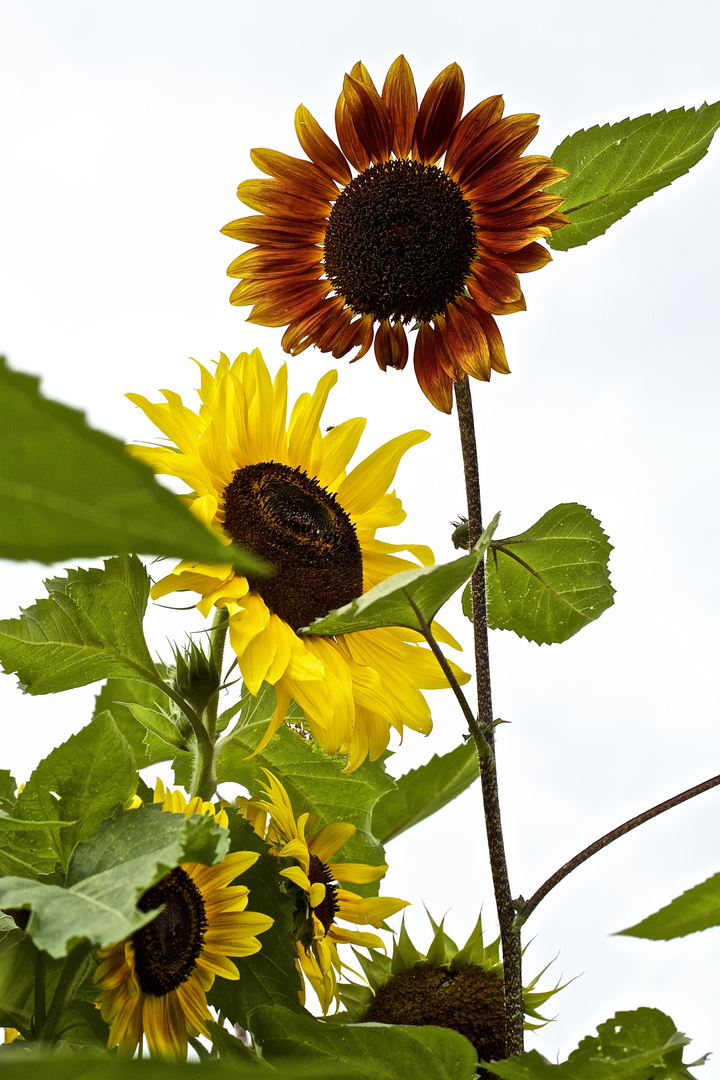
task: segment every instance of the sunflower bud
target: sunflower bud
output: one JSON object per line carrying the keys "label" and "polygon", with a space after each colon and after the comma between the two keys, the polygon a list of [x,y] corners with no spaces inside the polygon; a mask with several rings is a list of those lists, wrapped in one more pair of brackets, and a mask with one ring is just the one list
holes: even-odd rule
{"label": "sunflower bud", "polygon": [[185,650],[173,646],[175,661],[175,673],[173,684],[178,693],[198,712],[202,712],[217,692],[221,681],[221,676],[212,653],[209,658],[194,641],[190,640]]}

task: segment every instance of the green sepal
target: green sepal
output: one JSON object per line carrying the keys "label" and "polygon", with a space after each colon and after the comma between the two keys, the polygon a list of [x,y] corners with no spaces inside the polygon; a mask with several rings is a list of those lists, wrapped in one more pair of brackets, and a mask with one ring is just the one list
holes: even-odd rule
{"label": "green sepal", "polygon": [[588,509],[575,502],[555,506],[524,533],[493,543],[485,564],[488,625],[495,629],[510,630],[539,644],[563,642],[601,615],[613,602],[614,590],[610,583],[608,561],[612,548],[599,522]]}
{"label": "green sepal", "polygon": [[670,940],[720,925],[720,872],[701,883],[684,892],[660,909],[631,927],[619,932],[623,935],[656,940]]}
{"label": "green sepal", "polygon": [[457,954],[458,948],[456,944],[444,931],[443,925],[444,921],[437,925],[428,911],[428,917],[433,928],[434,935],[426,956],[427,961],[438,966],[444,966],[449,964]]}
{"label": "green sepal", "polygon": [[547,243],[556,250],[566,250],[585,243],[602,234],[639,202],[666,186],[685,173],[705,155],[714,133],[720,125],[720,102],[711,105],[704,104],[696,110],[680,108],[580,131],[565,139],[551,155],[554,165],[565,169],[572,175],[552,186],[551,194],[564,197],[565,201],[560,210],[570,218],[570,223],[555,231]]}
{"label": "green sepal", "polygon": [[158,482],[151,468],[130,456],[122,442],[89,426],[82,413],[40,395],[38,378],[8,369],[5,358],[0,356],[0,487],[4,512],[0,517],[0,557],[51,563],[66,559],[141,552],[209,563],[233,564],[240,573],[263,574],[268,564],[233,545],[228,546],[193,516],[178,498]]}
{"label": "green sepal", "polygon": [[499,521],[498,513],[469,553],[450,562],[403,572],[387,579],[350,603],[339,608],[298,632],[316,635],[335,635],[390,626],[398,626],[423,632],[415,608],[419,610],[425,622],[429,625],[447,600],[470,578],[487,551]]}
{"label": "green sepal", "polygon": [[391,961],[390,970],[391,975],[397,975],[425,961],[425,956],[418,951],[411,940],[405,926],[405,921],[403,917],[398,937],[394,944]]}

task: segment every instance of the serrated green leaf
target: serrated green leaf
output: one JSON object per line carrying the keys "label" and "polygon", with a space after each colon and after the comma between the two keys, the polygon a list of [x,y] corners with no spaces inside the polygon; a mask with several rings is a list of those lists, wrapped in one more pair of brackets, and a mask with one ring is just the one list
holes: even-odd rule
{"label": "serrated green leaf", "polygon": [[[161,689],[151,684],[133,679],[112,678],[107,680],[96,696],[93,717],[106,713],[112,716],[120,731],[131,746],[138,770],[162,760],[169,760],[173,755],[173,747],[168,746],[167,751],[161,750],[157,753],[159,747],[153,745],[153,752],[144,742],[148,730],[135,719],[126,703],[135,702],[148,708],[159,707],[172,710],[173,705]],[[165,679],[165,672],[161,669],[160,673]]]}
{"label": "serrated green leaf", "polygon": [[667,905],[619,934],[655,940],[669,940],[720,925],[720,872],[681,894]]}
{"label": "serrated green leaf", "polygon": [[588,509],[576,503],[557,505],[524,533],[493,544],[486,562],[487,605],[488,623],[492,628],[509,630],[538,643],[557,643],[567,640],[612,605],[614,592],[609,580],[608,561],[612,548],[599,522]]}
{"label": "serrated green leaf", "polygon": [[278,1008],[261,1007],[254,1012],[252,1018],[252,1031],[264,1059],[274,1066],[288,1064],[288,1059],[300,1062],[310,1060],[319,1067],[334,1061],[338,1077],[366,1076],[378,1080],[416,1080],[419,1075],[425,1080],[473,1080],[477,1061],[475,1050],[468,1040],[451,1029],[377,1024],[334,1025]]}
{"label": "serrated green leaf", "polygon": [[[338,861],[367,862],[377,865],[385,862],[383,849],[372,833],[372,813],[377,800],[395,785],[380,761],[364,763],[350,774],[342,772],[347,760],[342,756],[330,758],[314,740],[303,736],[283,725],[262,752],[253,757],[274,711],[276,701],[274,688],[265,683],[255,698],[244,689],[239,724],[222,742],[217,765],[218,782],[231,781],[244,785],[255,795],[258,791],[258,783],[264,779],[263,768],[270,769],[285,787],[296,813],[307,812],[317,815],[316,830],[333,821],[346,821],[356,826],[356,833],[342,848]],[[353,885],[353,890],[365,896],[377,895],[379,884],[373,883]],[[294,705],[297,720],[302,720],[302,712]]]}
{"label": "serrated green leaf", "polygon": [[128,708],[136,720],[140,723],[149,731],[163,741],[176,749],[184,749],[186,741],[176,725],[160,707],[151,708],[134,702],[123,702]]}
{"label": "serrated green leaf", "polygon": [[138,558],[132,555],[106,560],[104,568],[69,570],[65,578],[48,580],[45,584],[49,596],[23,611],[20,619],[0,620],[0,660],[6,672],[16,672],[25,690],[32,694],[45,694],[73,688],[110,677],[143,679],[157,685],[160,679],[145,642],[142,625],[149,592],[147,572]]}
{"label": "serrated green leaf", "polygon": [[12,815],[19,823],[49,820],[71,825],[61,831],[51,830],[48,834],[48,843],[59,863],[66,868],[76,842],[92,839],[103,820],[112,816],[126,804],[135,793],[137,778],[132,752],[111,717],[98,717],[77,734],[55,749],[37,766],[18,798]]}
{"label": "serrated green leaf", "polygon": [[580,131],[565,139],[552,154],[553,163],[571,173],[570,177],[552,186],[552,194],[563,196],[566,202],[559,209],[570,218],[570,223],[557,230],[547,242],[555,250],[564,250],[584,244],[603,233],[640,201],[666,186],[685,173],[705,155],[714,133],[720,125],[720,102],[711,105],[704,104],[696,110],[680,108]]}
{"label": "serrated green leaf", "polygon": [[372,831],[379,841],[385,844],[416,824],[440,810],[465,790],[478,778],[479,771],[476,747],[468,741],[442,756],[434,755],[428,763],[410,771],[396,780],[396,788],[390,791],[377,802],[372,816]]}
{"label": "serrated green leaf", "polygon": [[217,979],[207,995],[208,1003],[220,1010],[229,1021],[248,1029],[252,1010],[261,1005],[282,1005],[293,1011],[303,1011],[300,1001],[301,982],[296,966],[297,955],[293,930],[293,903],[282,887],[285,879],[280,878],[277,859],[269,855],[267,844],[257,836],[251,826],[239,813],[228,810],[231,849],[259,852],[260,857],[256,863],[242,874],[241,884],[249,888],[248,909],[268,915],[276,921],[271,928],[260,935],[261,950],[251,956],[233,959],[241,975],[238,980]]}
{"label": "serrated green leaf", "polygon": [[214,563],[233,564],[242,573],[263,571],[265,563],[233,546],[229,547],[199,522],[175,495],[158,483],[152,470],[128,454],[122,442],[89,426],[82,413],[41,396],[37,378],[8,369],[4,356],[0,359],[0,496],[4,510],[0,522],[0,557],[51,563],[67,558],[91,557],[136,552]]}
{"label": "serrated green leaf", "polygon": [[631,1012],[621,1012],[597,1027],[597,1035],[584,1037],[565,1063],[552,1064],[535,1050],[501,1062],[481,1063],[489,1072],[506,1080],[649,1080],[667,1080],[674,1076],[689,1077],[682,1062],[682,1049],[690,1040],[678,1031],[670,1018],[657,1009],[641,1008]]}
{"label": "serrated green leaf", "polygon": [[140,808],[122,814],[113,820],[104,822],[92,841],[77,845],[70,860],[65,888],[18,877],[0,878],[0,907],[32,909],[27,932],[37,946],[56,958],[64,956],[84,939],[99,948],[123,939],[154,918],[155,912],[143,913],[136,906],[139,896],[181,862],[199,862],[211,865],[225,857],[229,842],[228,833],[207,816],[164,813],[158,809]]}
{"label": "serrated green leaf", "polygon": [[499,513],[483,533],[481,538],[470,552],[448,563],[403,572],[387,579],[350,603],[313,622],[305,631],[316,635],[337,635],[389,626],[400,626],[423,632],[413,604],[418,608],[426,623],[430,624],[446,601],[470,578],[487,551],[499,520]]}

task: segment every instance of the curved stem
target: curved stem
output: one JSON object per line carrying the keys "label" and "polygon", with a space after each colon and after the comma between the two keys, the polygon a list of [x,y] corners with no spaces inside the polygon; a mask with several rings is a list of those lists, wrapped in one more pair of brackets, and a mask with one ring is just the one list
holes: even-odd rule
{"label": "curved stem", "polygon": [[[216,770],[217,754],[216,735],[219,695],[219,688],[212,696],[202,713],[202,738],[198,738],[190,796],[207,800],[211,799],[217,788],[217,774]],[[210,661],[217,670],[219,687],[221,680],[224,648],[228,625],[227,610],[218,608],[215,613],[210,635]]]}
{"label": "curved stem", "polygon": [[56,1037],[60,1019],[64,1008],[68,1000],[74,996],[78,988],[88,973],[88,969],[86,963],[92,951],[92,947],[89,941],[85,940],[75,947],[67,957],[57,984],[40,1037],[47,1042],[52,1042]]}
{"label": "curved stem", "polygon": [[219,685],[221,681],[224,650],[229,623],[227,609],[217,609],[214,618],[209,637],[210,663],[217,672],[218,676],[218,689],[203,711],[202,718],[203,725],[213,743],[215,742],[220,689]]}
{"label": "curved stem", "polygon": [[[515,909],[510,888],[501,819],[495,755],[485,752],[478,738],[473,734],[478,752],[489,855],[502,942],[507,1030],[507,1051],[510,1056],[523,1052],[524,1012],[522,994],[522,963],[520,931],[515,924]],[[478,725],[488,746],[494,751],[494,726],[490,677],[484,560],[473,574],[471,585],[478,701]],[[470,386],[467,377],[455,385],[468,508],[469,547],[473,547],[483,531],[477,450]]]}
{"label": "curved stem", "polygon": [[528,901],[519,901],[515,924],[517,928],[521,927],[532,912],[554,887],[575,869],[601,850],[617,839],[664,812],[715,787],[720,785],[720,774],[671,798],[630,819],[621,825],[607,833],[576,855],[556,871],[533,895]]}
{"label": "curved stem", "polygon": [[492,750],[484,734],[480,728],[465,696],[447,660],[434,637],[430,628],[422,613],[406,590],[403,590],[405,596],[415,613],[423,635],[447,679],[459,703],[477,747],[478,753],[491,754]]}

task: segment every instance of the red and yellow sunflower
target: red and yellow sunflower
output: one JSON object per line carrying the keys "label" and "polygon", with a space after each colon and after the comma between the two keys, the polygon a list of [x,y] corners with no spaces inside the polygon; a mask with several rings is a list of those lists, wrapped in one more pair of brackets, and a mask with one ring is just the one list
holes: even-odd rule
{"label": "red and yellow sunflower", "polygon": [[451,412],[453,383],[469,375],[487,382],[493,370],[506,374],[509,370],[495,316],[525,309],[518,274],[542,268],[551,255],[539,242],[568,221],[557,209],[563,200],[544,190],[568,174],[543,156],[521,156],[538,131],[536,114],[504,115],[503,97],[489,97],[463,115],[464,79],[458,64],[451,64],[433,81],[419,106],[412,71],[402,55],[391,66],[380,94],[361,62],[346,76],[334,115],[339,147],[302,104],[295,114],[296,133],[308,161],[265,148],[251,151],[255,165],[273,179],[251,179],[240,184],[237,197],[259,214],[232,221],[221,231],[253,246],[230,264],[228,275],[241,280],[229,298],[235,306],[253,305],[248,321],[286,328],[282,347],[294,356],[312,344],[338,358],[357,348],[356,360],[373,345],[379,367],[404,368],[409,354],[407,327],[417,328],[413,362],[420,387],[438,410]]}

